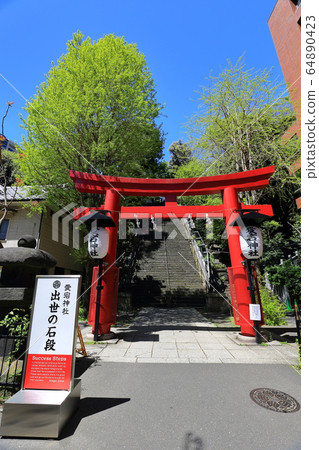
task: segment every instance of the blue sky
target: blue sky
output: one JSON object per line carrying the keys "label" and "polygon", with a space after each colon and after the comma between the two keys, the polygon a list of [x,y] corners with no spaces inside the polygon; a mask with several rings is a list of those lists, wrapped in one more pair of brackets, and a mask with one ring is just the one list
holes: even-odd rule
{"label": "blue sky", "polygon": [[169,159],[168,148],[173,141],[186,138],[184,126],[188,118],[197,111],[200,87],[206,85],[209,74],[218,75],[226,65],[229,58],[233,63],[245,52],[246,67],[255,69],[274,68],[274,75],[283,78],[267,23],[276,0],[247,0],[243,2],[232,0],[217,1],[213,0],[90,0],[46,0],[0,0],[0,14],[2,27],[1,40],[0,117],[4,115],[7,100],[14,102],[5,123],[5,136],[19,143],[23,132],[19,115],[23,112],[24,102],[36,93],[36,87],[43,81],[51,66],[66,49],[66,42],[71,39],[73,33],[78,30],[95,40],[110,32],[125,37],[127,42],[137,44],[139,51],[144,54],[156,85],[158,101],[166,105],[162,117],[163,129],[166,134],[165,159]]}

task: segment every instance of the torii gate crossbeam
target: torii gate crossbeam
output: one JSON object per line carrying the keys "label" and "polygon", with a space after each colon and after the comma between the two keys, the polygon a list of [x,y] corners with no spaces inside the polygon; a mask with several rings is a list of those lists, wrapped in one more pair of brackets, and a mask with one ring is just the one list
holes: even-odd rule
{"label": "torii gate crossbeam", "polygon": [[[99,327],[99,335],[110,333],[110,327],[115,321],[114,311],[117,301],[117,288],[118,270],[115,266],[116,258],[117,234],[119,218],[127,219],[132,218],[150,218],[156,214],[162,218],[183,217],[224,217],[226,222],[226,228],[232,267],[228,269],[231,287],[231,293],[235,322],[240,325],[242,335],[255,336],[254,322],[250,320],[249,307],[251,301],[246,267],[242,264],[245,259],[241,252],[239,236],[240,230],[238,226],[229,226],[238,216],[238,211],[244,209],[259,209],[259,212],[271,217],[273,214],[271,205],[244,205],[239,203],[237,192],[263,189],[269,184],[269,180],[275,169],[274,165],[264,168],[243,172],[224,175],[194,178],[172,179],[145,179],[107,176],[73,171],[68,171],[76,187],[81,192],[99,194],[105,194],[105,204],[94,209],[105,209],[110,211],[110,215],[116,224],[116,228],[109,228],[109,250],[104,262],[108,263],[108,268],[103,277],[103,284],[104,288],[101,293],[101,311]],[[220,193],[223,201],[223,205],[205,206],[177,206],[177,196],[206,195]],[[156,196],[165,197],[165,206],[125,207],[120,205],[121,196],[145,196],[152,197]],[[75,211],[74,218],[78,219],[89,212],[84,208]]]}

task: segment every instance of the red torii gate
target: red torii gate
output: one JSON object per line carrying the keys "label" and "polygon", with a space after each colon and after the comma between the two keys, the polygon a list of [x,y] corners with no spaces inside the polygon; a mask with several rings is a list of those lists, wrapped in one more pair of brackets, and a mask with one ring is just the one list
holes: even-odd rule
{"label": "red torii gate", "polygon": [[[235,323],[240,325],[242,334],[249,336],[255,336],[254,323],[249,317],[249,305],[251,301],[246,267],[242,263],[245,259],[241,251],[239,236],[239,226],[229,226],[238,216],[241,209],[258,209],[260,213],[271,217],[273,213],[271,205],[244,205],[239,202],[237,192],[262,189],[269,185],[269,180],[275,169],[274,165],[264,168],[232,174],[193,178],[171,179],[147,179],[105,176],[69,170],[69,175],[74,182],[77,190],[84,193],[105,194],[105,200],[104,205],[93,209],[108,210],[116,225],[116,228],[109,228],[109,251],[105,258],[108,268],[102,277],[103,289],[101,293],[101,308],[98,335],[109,334],[111,325],[115,323],[115,318],[117,302],[118,276],[118,270],[115,266],[116,260],[117,236],[119,218],[128,219],[159,217],[163,218],[182,217],[203,218],[225,218],[230,255],[232,267],[228,269]],[[223,201],[222,205],[196,206],[177,206],[177,196],[206,195],[220,193]],[[121,197],[127,196],[165,197],[165,206],[126,207],[120,205]],[[78,219],[94,208],[81,208],[74,212],[74,218]]]}

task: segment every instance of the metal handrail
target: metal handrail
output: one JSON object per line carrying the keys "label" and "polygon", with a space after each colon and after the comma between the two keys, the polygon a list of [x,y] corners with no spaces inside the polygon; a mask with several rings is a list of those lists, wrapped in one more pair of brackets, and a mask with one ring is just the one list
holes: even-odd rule
{"label": "metal handrail", "polygon": [[[210,286],[210,270],[209,251],[202,238],[197,230],[193,231],[187,219],[185,217],[182,221],[191,244],[191,247],[198,266],[200,271],[200,273],[207,290],[209,290]],[[200,240],[200,244],[198,244],[195,238]],[[194,236],[196,234],[196,238]]]}
{"label": "metal handrail", "polygon": [[166,236],[163,237],[164,242],[165,260],[166,269],[167,279],[167,287],[166,291],[170,291],[171,290],[170,281],[169,271],[168,264],[167,248],[166,245]]}
{"label": "metal handrail", "polygon": [[133,250],[129,255],[129,256],[125,262],[126,275],[122,276],[119,287],[120,290],[124,290],[128,288],[131,282],[132,278],[133,277],[137,259],[137,255],[139,251],[140,247],[140,242],[139,240],[137,244],[133,249]]}

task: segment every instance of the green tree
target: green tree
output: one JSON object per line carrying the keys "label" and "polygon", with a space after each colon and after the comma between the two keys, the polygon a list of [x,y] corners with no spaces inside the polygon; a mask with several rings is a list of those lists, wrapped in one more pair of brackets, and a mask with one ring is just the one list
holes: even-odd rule
{"label": "green tree", "polygon": [[[246,69],[241,57],[234,66],[230,62],[218,77],[209,77],[209,85],[202,90],[200,100],[200,112],[192,117],[188,125],[193,154],[192,161],[182,167],[183,173],[190,173],[194,167],[202,167],[202,173],[196,176],[216,175],[251,170],[270,165],[275,165],[275,173],[271,178],[269,187],[264,190],[240,193],[241,200],[246,204],[265,203],[272,203],[275,215],[273,220],[262,225],[264,232],[264,254],[260,262],[260,267],[263,272],[267,272],[273,283],[291,286],[300,284],[300,268],[298,264],[292,267],[291,263],[285,263],[280,267],[281,262],[300,250],[300,226],[295,203],[295,192],[300,186],[300,174],[291,175],[289,169],[300,153],[300,142],[297,136],[285,142],[281,137],[295,118],[285,87],[272,81],[272,73],[268,70],[255,71]],[[214,243],[221,245],[216,238],[219,231],[215,226],[213,236]],[[193,162],[196,157],[198,165]]]}
{"label": "green tree", "polygon": [[191,149],[187,143],[183,143],[181,139],[172,143],[169,148],[170,155],[171,155],[169,163],[169,169],[171,174],[174,175],[178,169],[180,167],[190,162],[191,158]]}
{"label": "green tree", "polygon": [[[180,166],[176,168],[174,178],[200,178],[203,176],[208,176],[212,174],[208,171],[206,171],[207,167],[205,164],[205,162],[200,160],[195,157],[191,157],[188,163],[180,165]],[[214,205],[222,203],[220,195],[214,195],[202,196],[204,195],[188,196],[187,194],[187,190],[183,195],[178,198],[179,204],[184,205]]]}
{"label": "green tree", "polygon": [[162,157],[163,135],[161,128],[157,123],[162,107],[156,100],[155,86],[143,54],[138,51],[136,45],[126,43],[124,39],[113,35],[107,35],[95,42],[77,32],[67,44],[67,51],[50,70],[45,81],[38,87],[36,95],[28,103],[25,109],[28,115],[22,122],[27,134],[22,143],[22,155],[19,159],[19,165],[23,174],[24,185],[32,185],[35,191],[45,184],[49,203],[55,205],[66,204],[72,200],[87,206],[90,202],[85,196],[76,192],[68,175],[68,169],[117,176],[154,176]]}
{"label": "green tree", "polygon": [[[265,223],[261,226],[263,232],[264,250],[259,266],[263,273],[267,273],[268,280],[274,285],[281,286],[286,286],[292,299],[296,301],[300,304],[301,288],[301,272],[300,257],[301,245],[300,222],[300,215],[296,214],[292,223],[290,224],[293,231],[284,228],[277,222],[273,220]],[[296,261],[291,261],[293,256]]]}
{"label": "green tree", "polygon": [[[289,167],[296,159],[300,151],[300,144],[297,138],[285,143],[279,138],[294,120],[294,114],[288,96],[282,96],[286,91],[284,86],[273,83],[270,70],[263,70],[255,71],[246,69],[241,57],[234,66],[228,61],[228,67],[217,77],[210,76],[209,86],[203,88],[201,95],[200,113],[193,116],[188,125],[191,141],[195,152],[199,158],[205,161],[207,166],[211,166],[215,174],[220,174],[250,170],[273,164],[277,167],[271,182],[271,188],[276,190],[282,198],[288,187],[289,193],[299,187],[300,180],[294,176],[289,176]],[[257,203],[263,194],[262,190],[242,194],[246,202],[250,204]]]}

